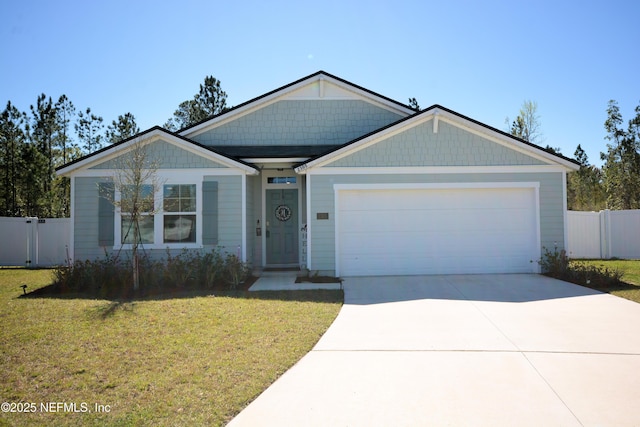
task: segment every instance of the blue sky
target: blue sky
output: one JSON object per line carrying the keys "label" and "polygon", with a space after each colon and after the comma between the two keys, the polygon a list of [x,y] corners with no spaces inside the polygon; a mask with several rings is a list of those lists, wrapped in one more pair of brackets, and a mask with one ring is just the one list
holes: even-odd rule
{"label": "blue sky", "polygon": [[173,2],[129,0],[93,1],[3,0],[0,4],[0,101],[3,109],[8,100],[25,112],[41,92],[56,99],[65,93],[79,110],[89,107],[109,123],[120,114],[133,112],[142,130],[166,122],[181,101],[192,98],[207,74],[219,79],[233,106],[317,71],[322,70],[404,103],[415,96],[423,108],[436,103],[505,131],[505,117],[515,118],[525,99],[537,101],[545,144],[558,147],[571,158],[578,143],[584,146],[591,162],[600,165],[599,153],[606,150],[604,123],[609,99],[618,100],[626,125],[640,101],[639,78],[640,2],[625,0],[579,2],[549,1],[347,1],[189,1]]}

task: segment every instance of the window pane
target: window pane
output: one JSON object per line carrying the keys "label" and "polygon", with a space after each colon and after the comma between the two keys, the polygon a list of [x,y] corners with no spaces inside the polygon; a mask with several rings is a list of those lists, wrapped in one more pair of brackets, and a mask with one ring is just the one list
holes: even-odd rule
{"label": "window pane", "polygon": [[179,185],[173,184],[171,185],[165,185],[163,191],[164,198],[163,207],[164,211],[169,212],[196,212],[196,184],[189,184]]}
{"label": "window pane", "polygon": [[163,197],[166,198],[178,198],[179,196],[179,185],[164,185]]}
{"label": "window pane", "polygon": [[[154,217],[145,215],[140,217],[138,222],[139,226],[139,243],[146,244],[154,244]],[[121,225],[121,243],[131,244],[134,243],[134,227],[129,216],[122,216]]]}
{"label": "window pane", "polygon": [[195,212],[196,208],[196,202],[195,198],[191,198],[187,199],[182,199],[181,204],[181,212]]}
{"label": "window pane", "polygon": [[293,177],[269,177],[266,181],[270,184],[295,184],[296,182],[296,178],[295,176]]}
{"label": "window pane", "polygon": [[195,198],[195,184],[191,184],[193,185],[181,185],[180,193],[180,197],[184,199],[185,198]]}
{"label": "window pane", "polygon": [[180,242],[188,242],[195,243],[196,229],[196,215],[165,215],[164,218],[163,230],[165,243]]}
{"label": "window pane", "polygon": [[163,207],[164,211],[169,212],[179,212],[179,199],[169,199],[165,198],[164,201],[164,205]]}
{"label": "window pane", "polygon": [[121,190],[121,211],[125,213],[132,211],[134,202],[137,202],[138,210],[142,212],[151,212],[154,208],[154,193],[153,186],[148,184],[144,184],[138,187],[131,185],[125,185]]}

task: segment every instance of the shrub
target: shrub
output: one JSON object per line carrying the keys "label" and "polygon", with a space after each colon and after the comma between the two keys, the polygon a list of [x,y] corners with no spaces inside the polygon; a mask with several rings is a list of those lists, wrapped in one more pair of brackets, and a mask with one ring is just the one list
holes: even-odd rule
{"label": "shrub", "polygon": [[[148,256],[140,257],[139,264],[140,294],[151,294],[173,289],[235,289],[249,277],[250,270],[247,264],[241,261],[236,255],[230,254],[224,258],[217,249],[205,253],[185,250],[174,256],[168,250],[165,260],[151,260]],[[60,292],[88,292],[98,297],[111,298],[117,297],[126,298],[133,295],[132,269],[131,260],[127,259],[123,260],[116,256],[105,254],[105,258],[92,261],[77,261],[70,266],[61,266],[54,270],[54,283]]]}
{"label": "shrub", "polygon": [[541,266],[542,272],[547,275],[556,278],[562,278],[567,276],[569,269],[569,259],[564,249],[559,252],[556,246],[553,253],[544,246],[544,254],[541,260],[538,262]]}
{"label": "shrub", "polygon": [[620,284],[624,274],[621,270],[592,265],[570,260],[565,250],[558,251],[556,247],[552,253],[545,247],[543,256],[539,263],[544,274],[558,279],[597,289],[609,288]]}
{"label": "shrub", "polygon": [[232,254],[228,254],[225,260],[224,271],[224,277],[226,284],[227,282],[232,289],[236,289],[238,285],[244,282],[249,275],[250,271],[247,265],[241,261],[236,255]]}

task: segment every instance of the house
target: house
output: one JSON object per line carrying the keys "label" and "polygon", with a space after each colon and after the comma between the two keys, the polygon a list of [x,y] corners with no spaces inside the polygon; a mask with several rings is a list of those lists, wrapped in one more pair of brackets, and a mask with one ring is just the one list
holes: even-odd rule
{"label": "house", "polygon": [[102,194],[110,189],[110,178],[117,170],[118,161],[139,142],[158,163],[158,175],[162,183],[154,197],[164,208],[142,220],[141,233],[144,250],[163,255],[169,250],[221,248],[238,256],[258,270],[268,267],[301,267],[324,274],[343,276],[417,274],[538,272],[543,247],[562,249],[566,243],[566,173],[579,169],[577,163],[436,104],[418,113],[403,104],[325,72],[320,71],[239,105],[224,113],[174,133],[158,126],[61,167],[58,173],[71,179],[72,232],[70,249],[74,259],[93,259],[129,246],[128,223]]}

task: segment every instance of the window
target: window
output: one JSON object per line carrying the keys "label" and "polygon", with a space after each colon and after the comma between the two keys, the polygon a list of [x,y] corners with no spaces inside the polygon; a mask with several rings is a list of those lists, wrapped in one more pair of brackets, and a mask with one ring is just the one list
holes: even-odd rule
{"label": "window", "polygon": [[196,184],[172,184],[170,185],[164,185],[163,192],[163,243],[196,243]]}
{"label": "window", "polygon": [[139,193],[136,194],[136,186],[127,186],[122,189],[120,198],[121,206],[121,243],[126,244],[134,244],[134,228],[130,213],[136,199],[140,214],[138,223],[139,229],[138,242],[144,244],[154,244],[154,218],[153,214],[154,206],[154,193],[152,185],[142,185],[139,189]]}
{"label": "window", "polygon": [[[138,199],[137,205],[140,212],[138,242],[149,249],[188,248],[200,247],[204,242],[209,245],[217,243],[217,205],[210,206],[206,201],[212,198],[210,192],[206,192],[206,198],[203,193],[205,185],[195,184],[185,184],[178,181],[171,181],[163,177],[165,183],[155,186],[147,184],[143,186]],[[134,242],[134,228],[129,212],[133,203],[135,192],[133,188],[121,188],[115,195],[119,203],[118,213],[111,217],[115,224],[111,229],[115,244],[122,245],[128,249]],[[213,198],[217,202],[217,187]],[[215,239],[212,244],[212,235]]]}
{"label": "window", "polygon": [[267,179],[267,183],[270,184],[295,184],[296,182],[296,178],[297,177],[294,176],[290,177],[268,177]]}

